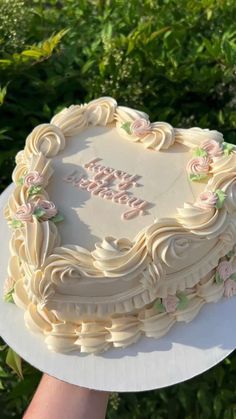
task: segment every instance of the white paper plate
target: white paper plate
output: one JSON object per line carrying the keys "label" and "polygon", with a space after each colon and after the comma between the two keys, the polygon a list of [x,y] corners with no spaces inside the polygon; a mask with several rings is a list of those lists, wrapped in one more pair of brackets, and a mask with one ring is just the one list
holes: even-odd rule
{"label": "white paper plate", "polygon": [[[202,308],[197,317],[189,324],[181,323],[174,325],[169,334],[158,340],[147,338],[143,338],[137,343],[125,349],[111,349],[100,355],[88,355],[75,352],[67,355],[51,352],[47,348],[42,337],[31,333],[25,326],[22,310],[13,304],[4,302],[1,297],[0,302],[0,334],[7,344],[11,347],[24,359],[38,369],[66,382],[98,390],[124,392],[156,389],[178,383],[193,377],[211,368],[230,354],[236,347],[235,321],[236,315],[236,298],[224,299],[217,303],[208,304]],[[0,197],[0,233],[1,241],[0,264],[0,297],[3,293],[3,284],[6,276],[9,253],[9,245],[10,231],[3,217],[3,208],[14,185],[10,185]]]}

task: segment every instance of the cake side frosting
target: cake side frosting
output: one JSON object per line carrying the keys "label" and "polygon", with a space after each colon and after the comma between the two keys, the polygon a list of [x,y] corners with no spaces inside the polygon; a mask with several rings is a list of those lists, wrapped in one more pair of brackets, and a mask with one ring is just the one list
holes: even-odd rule
{"label": "cake side frosting", "polygon": [[[113,98],[100,98],[85,105],[66,108],[52,119],[51,124],[43,124],[35,128],[26,140],[25,149],[17,154],[13,179],[16,185],[5,210],[5,216],[13,229],[10,247],[11,255],[8,271],[9,276],[7,294],[11,293],[16,304],[25,310],[25,322],[30,329],[46,334],[46,344],[53,350],[66,351],[78,349],[89,352],[99,352],[111,346],[124,347],[139,339],[142,334],[160,338],[177,321],[190,321],[206,302],[217,301],[224,295],[228,296],[235,295],[234,256],[231,252],[236,241],[235,202],[235,171],[236,155],[233,147],[224,143],[222,135],[216,131],[204,130],[199,128],[183,129],[174,128],[163,122],[151,123],[145,113],[124,107],[119,107]],[[194,182],[204,181],[201,192],[194,202],[186,202],[176,209],[176,218],[161,218],[146,226],[131,240],[126,238],[104,237],[92,251],[75,244],[61,244],[58,221],[63,223],[63,215],[49,196],[48,188],[53,176],[53,159],[62,152],[72,137],[95,125],[113,127],[126,140],[159,153],[178,144],[184,145],[194,152],[188,163],[186,175]],[[128,172],[123,171],[122,181],[126,192],[132,181]],[[112,170],[105,175],[119,176]],[[223,270],[225,264],[228,263],[228,275]],[[136,203],[135,214],[142,210]],[[111,188],[102,193],[112,194]]]}

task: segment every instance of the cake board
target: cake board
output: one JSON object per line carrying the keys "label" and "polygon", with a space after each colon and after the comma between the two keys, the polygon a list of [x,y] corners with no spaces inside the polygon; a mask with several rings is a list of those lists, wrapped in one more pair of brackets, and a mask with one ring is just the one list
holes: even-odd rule
{"label": "cake board", "polygon": [[42,336],[34,334],[27,329],[24,322],[24,312],[13,304],[4,302],[2,298],[4,281],[7,273],[7,266],[9,254],[8,245],[10,237],[10,230],[3,216],[3,210],[8,198],[14,187],[12,183],[0,196],[0,233],[2,244],[0,255],[0,334],[4,341],[26,361],[39,370],[66,382],[97,390],[123,392],[145,391],[165,387],[182,382],[202,373],[217,364],[230,354],[236,348],[236,338],[234,322],[236,311],[236,298],[224,299],[216,303],[209,303],[204,306],[196,318],[189,323],[179,323],[174,325],[167,335],[159,339],[147,338],[143,337],[136,343],[124,349],[113,348],[98,355],[75,352],[64,354],[49,351],[45,344]]}

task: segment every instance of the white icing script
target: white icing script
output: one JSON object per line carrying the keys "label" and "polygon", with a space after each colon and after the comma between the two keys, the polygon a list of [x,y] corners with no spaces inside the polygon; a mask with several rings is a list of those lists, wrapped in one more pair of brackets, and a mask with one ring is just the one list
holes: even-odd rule
{"label": "white icing script", "polygon": [[[97,196],[115,203],[128,205],[131,209],[127,210],[121,215],[121,219],[128,220],[140,215],[144,215],[145,213],[144,209],[148,204],[148,202],[134,196],[131,196],[127,190],[137,185],[138,175],[131,175],[124,171],[119,170],[104,166],[97,162],[102,159],[98,158],[85,164],[84,168],[93,173],[93,178],[86,178],[84,174],[79,175],[77,170],[62,179],[66,182],[70,183],[74,186],[89,191],[92,195]],[[119,181],[116,187],[119,191],[112,189],[108,186],[115,181]]]}

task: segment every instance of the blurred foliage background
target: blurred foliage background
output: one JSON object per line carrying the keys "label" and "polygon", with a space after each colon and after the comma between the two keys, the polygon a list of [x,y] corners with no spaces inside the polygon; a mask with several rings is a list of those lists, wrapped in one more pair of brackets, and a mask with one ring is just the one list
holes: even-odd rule
{"label": "blurred foliage background", "polygon": [[[83,103],[100,96],[112,96],[121,104],[148,112],[152,121],[165,121],[177,127],[197,126],[222,131],[227,142],[236,143],[236,0],[119,0],[68,0],[64,1],[50,0],[0,0],[0,192],[10,183],[15,154],[24,147],[25,138],[35,126],[43,122],[48,122],[53,115],[65,106]],[[108,419],[168,419],[236,419],[236,393],[235,389],[236,359],[234,354],[208,372],[187,382],[157,391],[111,395],[107,415]],[[42,374],[23,361],[1,341],[0,352],[0,403],[1,419],[21,418]]]}

